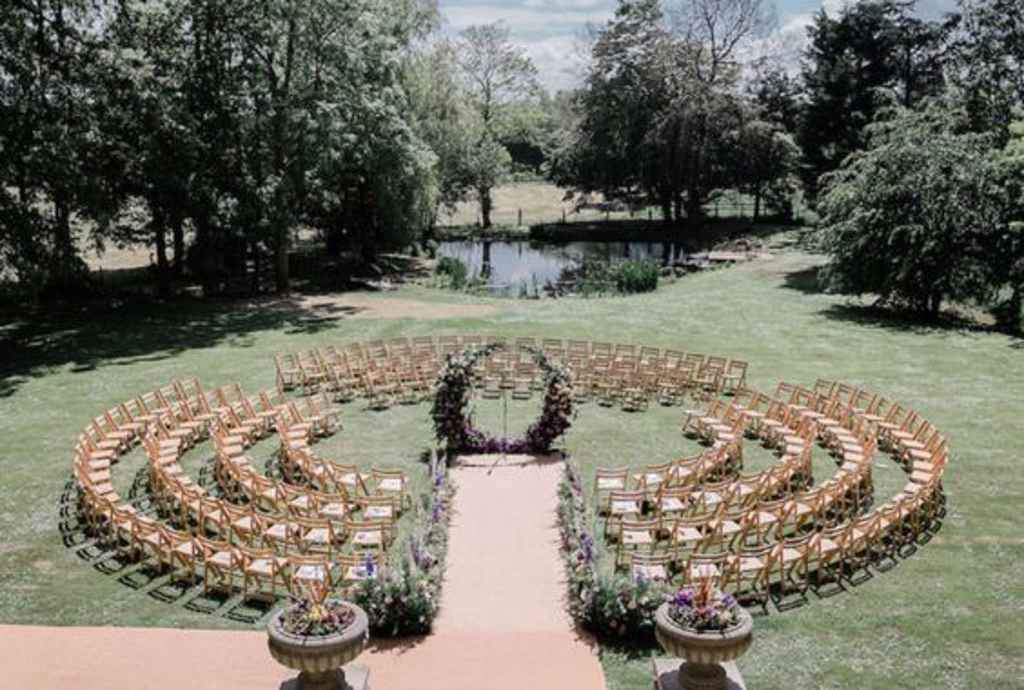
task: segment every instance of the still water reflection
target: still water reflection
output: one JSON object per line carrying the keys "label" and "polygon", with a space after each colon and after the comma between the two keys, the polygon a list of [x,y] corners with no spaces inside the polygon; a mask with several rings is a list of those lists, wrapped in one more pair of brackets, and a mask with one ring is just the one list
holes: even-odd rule
{"label": "still water reflection", "polygon": [[470,275],[485,277],[492,291],[499,294],[516,295],[524,289],[532,294],[549,282],[556,282],[565,269],[577,267],[584,261],[615,261],[631,259],[647,259],[666,264],[684,259],[683,245],[667,242],[575,242],[564,244],[543,244],[524,241],[446,241],[439,244],[438,255],[457,258],[467,265]]}

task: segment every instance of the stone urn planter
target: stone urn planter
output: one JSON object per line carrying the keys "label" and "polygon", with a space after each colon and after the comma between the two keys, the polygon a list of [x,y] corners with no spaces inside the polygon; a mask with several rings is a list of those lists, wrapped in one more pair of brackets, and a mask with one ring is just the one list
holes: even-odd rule
{"label": "stone urn planter", "polygon": [[744,609],[739,609],[739,624],[724,631],[699,632],[681,627],[670,618],[668,613],[670,605],[666,603],[660,606],[655,613],[656,639],[669,655],[686,660],[679,667],[679,686],[687,690],[727,690],[726,673],[721,664],[737,659],[745,653],[752,643],[753,619]]}
{"label": "stone urn planter", "polygon": [[299,671],[297,690],[348,690],[351,686],[346,680],[342,667],[357,658],[366,645],[368,638],[368,619],[366,614],[359,606],[344,602],[355,614],[355,619],[348,627],[337,633],[321,636],[305,636],[292,634],[283,629],[282,620],[285,610],[278,611],[268,624],[268,646],[271,654],[280,664]]}

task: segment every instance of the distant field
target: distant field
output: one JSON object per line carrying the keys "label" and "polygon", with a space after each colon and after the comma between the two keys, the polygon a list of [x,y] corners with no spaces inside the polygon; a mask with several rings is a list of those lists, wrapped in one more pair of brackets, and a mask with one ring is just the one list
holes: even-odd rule
{"label": "distant field", "polygon": [[[524,226],[556,221],[579,222],[606,219],[619,220],[631,218],[658,217],[658,210],[651,208],[637,211],[632,215],[627,212],[608,213],[594,209],[575,211],[575,202],[564,200],[565,190],[545,182],[523,182],[504,185],[493,191],[495,205],[492,214],[492,222],[498,226],[517,226],[521,220]],[[83,250],[83,258],[93,271],[109,271],[143,268],[155,264],[155,252],[152,246],[141,246],[122,248],[108,246],[102,254],[91,248]],[[442,212],[437,223],[442,226],[472,226],[480,223],[479,204],[476,199],[459,203],[454,213]],[[732,215],[739,210],[749,213],[752,209],[750,202],[737,195],[736,200],[730,198],[719,203],[721,216]],[[594,195],[590,202],[597,203],[603,201],[602,195]],[[708,213],[715,214],[713,206]]]}
{"label": "distant field", "polygon": [[[652,207],[636,210],[632,215],[628,211],[607,213],[593,208],[575,211],[576,200],[565,201],[565,190],[546,182],[521,182],[504,185],[496,189],[493,194],[494,207],[491,215],[493,225],[517,226],[520,222],[525,226],[558,221],[564,219],[568,222],[591,221],[608,218],[612,220],[654,218],[660,218],[660,210]],[[740,215],[752,215],[753,203],[748,196],[729,192],[723,195],[717,204],[711,203],[706,210],[709,215],[726,217]],[[459,204],[454,213],[441,213],[438,223],[442,226],[460,226],[480,224],[479,202],[474,199]],[[603,194],[595,194],[590,197],[590,203],[598,203],[604,200]]]}

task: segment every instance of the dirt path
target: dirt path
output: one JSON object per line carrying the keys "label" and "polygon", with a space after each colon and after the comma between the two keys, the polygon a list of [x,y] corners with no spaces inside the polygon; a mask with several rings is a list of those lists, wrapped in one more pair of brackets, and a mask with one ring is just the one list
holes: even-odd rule
{"label": "dirt path", "polygon": [[[432,635],[419,640],[379,643],[358,660],[369,667],[372,690],[603,690],[605,685],[594,647],[575,633],[565,607],[555,510],[561,464],[492,467],[483,461],[477,466],[452,470],[458,486],[441,612]],[[277,688],[293,675],[269,658],[264,633],[122,628],[59,628],[0,626],[0,656],[7,688],[74,688],[78,690],[256,690]]]}

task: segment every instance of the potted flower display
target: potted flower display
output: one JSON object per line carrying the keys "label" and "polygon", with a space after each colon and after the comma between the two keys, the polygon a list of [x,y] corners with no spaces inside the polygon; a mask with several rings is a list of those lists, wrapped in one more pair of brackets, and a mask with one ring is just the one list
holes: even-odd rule
{"label": "potted flower display", "polygon": [[325,583],[311,582],[306,585],[306,595],[274,615],[268,625],[268,644],[272,657],[283,665],[299,671],[297,690],[344,690],[350,687],[345,680],[345,673],[341,667],[355,659],[364,650],[368,637],[368,621],[366,613],[354,604],[329,597],[329,591]]}
{"label": "potted flower display", "polygon": [[660,645],[672,656],[685,659],[679,670],[679,685],[683,688],[706,690],[726,690],[726,673],[721,664],[739,658],[749,647],[752,641],[752,618],[732,596],[717,590],[709,578],[693,589],[682,589],[655,612],[656,636]]}

